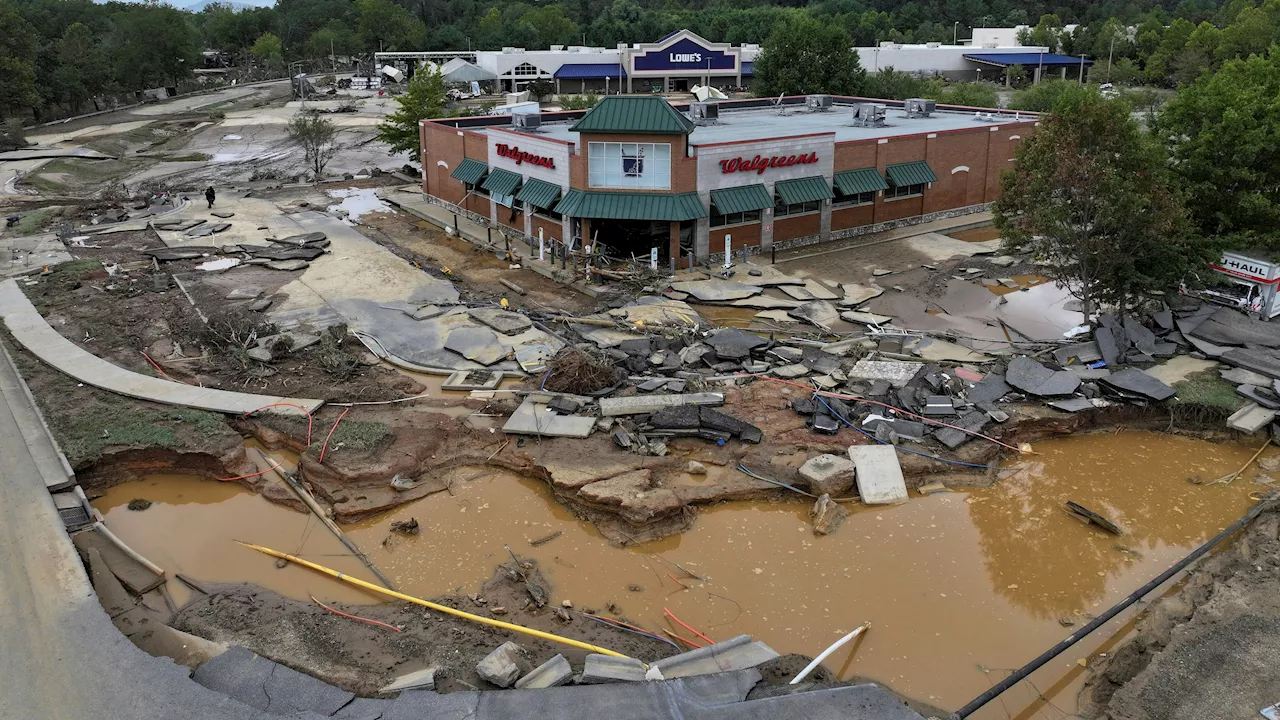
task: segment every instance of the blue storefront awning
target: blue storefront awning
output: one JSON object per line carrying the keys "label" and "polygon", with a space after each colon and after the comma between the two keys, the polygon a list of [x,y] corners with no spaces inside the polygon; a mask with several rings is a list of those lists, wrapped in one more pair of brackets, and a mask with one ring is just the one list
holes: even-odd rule
{"label": "blue storefront awning", "polygon": [[578,63],[576,64],[565,64],[555,71],[554,78],[559,79],[602,79],[606,78],[615,79],[626,76],[620,64],[614,63]]}
{"label": "blue storefront awning", "polygon": [[1093,64],[1092,60],[1054,53],[1026,52],[1018,53],[981,53],[965,54],[964,58],[975,62],[1003,67],[1007,67],[1015,65],[1053,67],[1084,65],[1089,66]]}

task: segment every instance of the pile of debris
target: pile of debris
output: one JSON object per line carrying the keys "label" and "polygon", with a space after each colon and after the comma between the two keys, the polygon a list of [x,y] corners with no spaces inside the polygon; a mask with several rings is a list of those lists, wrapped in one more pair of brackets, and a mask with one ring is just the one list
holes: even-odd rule
{"label": "pile of debris", "polygon": [[[192,245],[154,249],[142,251],[159,262],[205,258],[213,258],[197,267],[207,271],[219,271],[242,265],[258,265],[276,270],[293,271],[305,269],[314,260],[324,254],[330,242],[322,231],[274,239],[269,245],[262,245],[242,243],[219,247]],[[186,236],[194,238],[207,236],[224,230],[231,225],[227,223],[206,224],[205,220],[183,220],[170,223],[155,223],[157,229],[186,232]]]}

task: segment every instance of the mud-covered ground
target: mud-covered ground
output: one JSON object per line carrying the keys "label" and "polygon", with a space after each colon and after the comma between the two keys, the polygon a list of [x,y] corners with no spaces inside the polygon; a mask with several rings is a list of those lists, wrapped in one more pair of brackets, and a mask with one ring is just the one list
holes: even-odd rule
{"label": "mud-covered ground", "polygon": [[1274,505],[1247,527],[1229,547],[1208,557],[1192,570],[1178,589],[1151,604],[1139,619],[1135,635],[1108,657],[1092,662],[1090,678],[1081,695],[1081,707],[1087,717],[1109,720],[1242,720],[1260,717],[1259,711],[1280,701],[1280,587],[1280,511]]}

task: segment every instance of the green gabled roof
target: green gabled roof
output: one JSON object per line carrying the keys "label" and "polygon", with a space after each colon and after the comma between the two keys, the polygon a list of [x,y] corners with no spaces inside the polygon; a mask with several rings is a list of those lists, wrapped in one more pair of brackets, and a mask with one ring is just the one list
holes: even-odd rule
{"label": "green gabled roof", "polygon": [[816,176],[789,180],[775,182],[775,191],[784,203],[789,205],[834,198],[833,192],[826,178],[822,176]]}
{"label": "green gabled roof", "polygon": [[554,210],[569,217],[633,220],[681,221],[707,217],[707,212],[696,193],[665,194],[600,192],[570,189]]}
{"label": "green gabled roof", "polygon": [[774,204],[764,184],[754,184],[745,186],[713,190],[710,193],[711,200],[722,215],[753,211],[773,207]]}
{"label": "green gabled roof", "polygon": [[501,169],[495,167],[489,174],[482,184],[483,188],[494,194],[501,195],[514,195],[516,189],[524,179],[520,174]]}
{"label": "green gabled roof", "polygon": [[476,185],[485,177],[489,170],[487,164],[466,157],[451,173],[451,177],[465,183]]}
{"label": "green gabled roof", "polygon": [[911,162],[887,165],[886,172],[889,182],[898,187],[920,184],[925,184],[937,181],[937,177],[925,161],[913,161]]}
{"label": "green gabled roof", "polygon": [[887,189],[888,185],[885,180],[875,168],[862,168],[853,170],[835,173],[833,180],[835,186],[843,195],[855,195],[866,192],[872,192]]}
{"label": "green gabled roof", "polygon": [[604,98],[569,129],[581,133],[620,133],[689,135],[694,129],[694,123],[671,106],[665,99],[655,96],[609,96]]}
{"label": "green gabled roof", "polygon": [[534,178],[528,178],[516,198],[516,199],[534,207],[548,209],[554,207],[561,195],[561,190],[560,186]]}

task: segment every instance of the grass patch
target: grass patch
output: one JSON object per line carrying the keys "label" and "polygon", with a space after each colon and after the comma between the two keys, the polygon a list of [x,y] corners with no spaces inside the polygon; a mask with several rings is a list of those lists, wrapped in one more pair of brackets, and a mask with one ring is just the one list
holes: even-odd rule
{"label": "grass patch", "polygon": [[185,448],[191,446],[190,438],[210,439],[234,433],[219,414],[183,408],[150,409],[127,399],[109,398],[99,402],[88,402],[73,412],[46,413],[46,417],[70,463],[76,468],[98,460],[109,447],[127,447]]}
{"label": "grass patch", "polygon": [[50,206],[31,211],[22,215],[15,227],[18,235],[32,235],[40,233],[51,221],[61,213],[62,208],[57,206]]}
{"label": "grass patch", "polygon": [[75,259],[50,267],[50,273],[46,278],[46,282],[60,282],[64,283],[77,281],[101,269],[103,263],[94,259]]}
{"label": "grass patch", "polygon": [[[392,433],[387,423],[373,421],[344,420],[338,427],[329,440],[327,453],[331,454],[340,450],[359,452],[369,452],[379,448],[391,439]],[[332,424],[318,425],[313,436],[312,446],[318,450],[322,446]]]}
{"label": "grass patch", "polygon": [[1189,375],[1186,379],[1173,385],[1178,394],[1173,403],[1183,405],[1195,405],[1218,408],[1233,412],[1243,404],[1243,399],[1235,391],[1235,386],[1223,379],[1216,370],[1207,370]]}
{"label": "grass patch", "polygon": [[167,162],[201,162],[211,160],[211,155],[205,153],[195,152],[184,155],[172,156],[167,156],[160,158]]}

